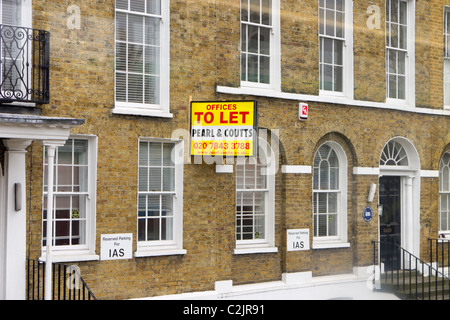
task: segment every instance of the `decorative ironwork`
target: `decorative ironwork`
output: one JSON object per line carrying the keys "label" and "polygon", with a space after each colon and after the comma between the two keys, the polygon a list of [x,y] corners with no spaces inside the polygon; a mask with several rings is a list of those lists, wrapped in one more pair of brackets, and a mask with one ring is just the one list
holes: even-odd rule
{"label": "decorative ironwork", "polygon": [[[397,244],[392,242],[372,241],[373,247],[373,261],[374,267],[372,281],[374,285],[374,290],[378,290],[391,291],[401,298],[405,299],[428,300],[450,300],[450,279],[446,270],[450,261],[449,255],[450,249],[446,243],[441,243],[442,248],[433,250],[432,245],[435,240],[433,238],[430,242],[430,262],[426,262],[414,255]],[[380,258],[377,265],[377,254],[376,249],[377,245],[383,246],[386,253],[384,263]],[[445,248],[447,251],[447,256],[445,256]],[[435,244],[440,244],[438,239]],[[433,251],[437,253],[433,257]],[[376,283],[378,283],[378,288],[376,288]]]}
{"label": "decorative ironwork", "polygon": [[[52,300],[98,300],[79,273],[78,269],[71,266],[59,263],[54,263],[52,266]],[[45,296],[45,290],[44,286],[45,276],[45,262],[39,261],[40,260],[27,259],[27,300],[43,300]]]}
{"label": "decorative ironwork", "polygon": [[41,30],[0,24],[0,102],[20,102],[49,103],[49,54],[50,36],[49,32]]}

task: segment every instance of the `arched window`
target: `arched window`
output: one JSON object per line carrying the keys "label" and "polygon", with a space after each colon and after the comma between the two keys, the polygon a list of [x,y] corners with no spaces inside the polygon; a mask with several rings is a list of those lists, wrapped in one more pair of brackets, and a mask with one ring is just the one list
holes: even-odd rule
{"label": "arched window", "polygon": [[346,208],[347,196],[346,190],[347,182],[347,162],[345,153],[340,145],[334,142],[328,142],[320,146],[314,157],[313,166],[313,227],[314,247],[325,245],[328,246],[333,242],[344,243],[347,241],[347,206]]}
{"label": "arched window", "polygon": [[400,143],[394,140],[390,140],[386,145],[383,150],[380,159],[380,165],[393,166],[408,166],[409,163],[406,151]]}
{"label": "arched window", "polygon": [[440,162],[439,171],[439,193],[440,203],[439,207],[440,225],[440,232],[450,232],[450,151],[445,153]]}
{"label": "arched window", "polygon": [[242,158],[238,159],[236,166],[236,246],[235,253],[248,253],[257,252],[274,251],[274,198],[275,172],[273,169],[273,150],[263,139],[259,139],[259,153],[258,157]]}

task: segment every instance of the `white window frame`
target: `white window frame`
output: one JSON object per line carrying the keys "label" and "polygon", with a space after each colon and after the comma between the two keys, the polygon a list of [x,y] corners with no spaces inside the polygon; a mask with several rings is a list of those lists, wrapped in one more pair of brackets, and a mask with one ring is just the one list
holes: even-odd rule
{"label": "white window frame", "polygon": [[[444,109],[450,109],[450,28],[447,28],[447,26],[450,26],[450,6],[444,6],[444,15],[443,19],[444,23],[443,34],[444,41],[443,72],[443,97],[444,97],[443,101]],[[445,102],[448,101],[448,103]]]}
{"label": "white window frame", "polygon": [[[174,144],[174,148],[172,152],[172,159],[175,165],[174,180],[174,192],[170,192],[173,196],[173,202],[172,206],[173,210],[173,240],[157,241],[141,241],[137,240],[137,251],[134,253],[135,257],[164,256],[162,255],[181,255],[186,254],[187,250],[183,249],[183,190],[184,144],[183,140],[156,138],[139,138],[138,143],[138,155],[139,153],[141,142],[169,143]],[[137,187],[137,195],[136,202],[137,206],[136,213],[136,230],[138,230],[138,217],[139,195],[141,193]],[[139,178],[139,161],[137,166]],[[149,192],[141,192],[144,194],[149,194]],[[139,180],[137,186],[139,185]]]}
{"label": "white window frame", "polygon": [[[258,151],[261,163],[266,165],[262,168],[261,174],[266,175],[266,189],[257,189],[257,191],[265,191],[265,239],[241,240],[236,240],[236,246],[234,250],[234,254],[272,253],[278,251],[277,247],[275,247],[275,189],[276,159],[275,160],[276,155],[270,145],[263,138],[258,138]],[[236,165],[242,165],[246,158],[237,158]],[[239,190],[236,188],[236,197]],[[236,237],[236,228],[235,230],[235,239]],[[249,191],[244,189],[243,191]]]}
{"label": "white window frame", "polygon": [[[338,158],[339,166],[339,188],[334,191],[338,194],[337,201],[337,217],[338,221],[337,226],[337,236],[317,237],[313,237],[312,248],[315,249],[338,248],[343,248],[350,247],[350,244],[347,239],[348,235],[347,234],[348,227],[347,218],[347,172],[348,170],[347,157],[344,150],[337,142],[332,141],[328,141],[317,148],[315,155],[323,145],[328,145],[333,150],[334,150]],[[314,163],[312,167],[313,169],[312,186],[314,186]],[[322,190],[313,190],[313,198],[317,191],[324,191]],[[314,208],[312,208],[312,217],[314,220]],[[312,199],[312,203],[314,203],[314,199]],[[314,223],[312,223],[313,227]]]}
{"label": "white window frame", "polygon": [[[389,98],[389,83],[388,81],[389,73],[388,56],[389,58],[388,50],[399,50],[393,47],[390,47],[386,41],[385,45],[386,59],[385,57],[386,70],[385,72],[386,76],[386,104],[396,106],[411,108],[415,107],[415,0],[386,0],[385,6],[390,5],[391,1],[407,2],[407,21],[406,49],[399,51],[404,51],[406,55],[405,62],[405,99],[393,98]],[[385,17],[385,24],[386,40],[388,40],[388,17]]]}
{"label": "white window frame", "polygon": [[[251,88],[270,89],[279,92],[281,91],[281,63],[280,59],[281,55],[280,18],[280,0],[272,0],[271,17],[270,47],[270,80],[268,84],[256,82],[246,81],[242,81],[242,61],[240,67],[241,87]],[[244,22],[240,17],[241,23],[240,22],[241,36],[242,37],[242,28],[243,24],[259,26],[260,25],[248,22]],[[240,0],[243,1],[248,1],[248,5],[250,5],[250,0]],[[239,45],[240,49],[242,44],[242,39]],[[242,55],[241,53],[240,59],[242,59]],[[242,6],[241,8],[241,15],[242,13]]]}
{"label": "white window frame", "polygon": [[[88,176],[86,204],[86,245],[58,246],[52,246],[52,258],[54,262],[86,261],[93,260],[98,260],[99,256],[95,253],[96,233],[96,194],[97,182],[96,178],[97,172],[97,153],[98,145],[96,136],[88,135],[71,135],[68,139],[76,139],[88,141]],[[41,260],[45,260],[46,254],[46,246],[41,246]],[[66,194],[63,192],[54,192],[54,196]],[[43,198],[46,193],[43,186]],[[46,160],[43,158],[43,167]],[[56,155],[58,151],[56,148]],[[45,151],[43,153],[45,156]]]}
{"label": "white window frame", "polygon": [[[160,31],[160,101],[159,105],[150,104],[115,101],[115,105],[113,111],[116,114],[122,114],[148,116],[167,118],[172,118],[173,114],[170,111],[170,0],[161,0]],[[119,9],[115,8],[115,13],[120,12],[133,15],[140,15],[137,12]],[[116,65],[115,67],[115,97],[116,95]],[[154,16],[156,15],[145,14],[141,14],[145,16]],[[115,46],[117,37],[116,34],[117,30],[115,30]],[[115,56],[115,64],[117,60]]]}
{"label": "white window frame", "polygon": [[[450,188],[447,190],[443,190],[443,174],[444,176],[443,170],[445,166],[447,169],[448,181],[450,181],[450,161],[444,164],[444,159],[445,155],[450,156],[450,151],[447,151],[442,157],[440,161],[439,172],[439,234],[445,234],[447,238],[450,234],[450,220],[449,222],[450,214]],[[447,228],[442,228],[441,224],[442,220],[441,215],[445,213],[447,216]],[[445,212],[442,206],[443,201],[447,202],[446,203],[446,207]]]}
{"label": "white window frame", "polygon": [[[326,97],[341,97],[353,100],[354,94],[353,56],[353,1],[349,0],[341,0],[344,4],[344,35],[342,38],[338,37],[323,35],[319,33],[318,37],[319,51],[319,55],[323,55],[318,57],[319,69],[320,74],[321,61],[324,61],[323,52],[320,52],[320,45],[322,41],[322,38],[329,38],[343,41],[342,58],[343,70],[342,75],[343,79],[342,86],[342,91],[336,91],[321,89],[320,87],[321,75],[319,75],[319,96]],[[319,30],[321,29],[321,21],[320,17],[321,9],[321,2],[325,6],[326,0],[319,0],[319,7],[318,12],[319,16],[318,20]],[[325,12],[323,17],[324,29],[326,26],[326,14]],[[332,58],[334,62],[334,56]]]}

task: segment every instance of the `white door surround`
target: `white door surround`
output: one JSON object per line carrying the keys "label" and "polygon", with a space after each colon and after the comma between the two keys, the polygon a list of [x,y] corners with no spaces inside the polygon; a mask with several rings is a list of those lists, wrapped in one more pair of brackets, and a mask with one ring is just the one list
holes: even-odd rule
{"label": "white door surround", "polygon": [[379,176],[399,176],[401,187],[401,246],[414,255],[420,257],[420,163],[419,154],[413,144],[407,139],[403,137],[395,137],[386,143],[380,156]]}
{"label": "white door surround", "polygon": [[[77,119],[45,117],[35,115],[9,114],[0,113],[0,136],[6,148],[4,159],[3,177],[0,173],[0,300],[24,300],[26,292],[26,198],[26,149],[34,140],[46,146],[63,145],[70,135],[70,129],[84,123],[83,119]],[[19,191],[16,195],[15,186],[19,187]],[[19,205],[15,206],[17,200]]]}

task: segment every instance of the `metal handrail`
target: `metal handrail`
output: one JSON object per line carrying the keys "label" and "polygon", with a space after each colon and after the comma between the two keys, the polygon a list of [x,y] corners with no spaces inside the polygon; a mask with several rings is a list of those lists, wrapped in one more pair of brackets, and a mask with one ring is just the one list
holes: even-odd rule
{"label": "metal handrail", "polygon": [[[413,297],[417,299],[425,299],[425,286],[426,282],[424,278],[428,277],[428,298],[430,300],[433,292],[437,301],[439,295],[438,278],[441,277],[442,287],[441,296],[442,300],[447,300],[450,298],[445,296],[445,283],[448,282],[450,290],[450,281],[449,277],[427,262],[419,258],[396,243],[381,241],[372,241],[373,247],[373,258],[374,266],[378,265],[381,271],[381,261],[376,262],[376,244],[382,244],[390,246],[395,255],[389,256],[389,259],[394,260],[398,262],[397,268],[390,270],[384,270],[385,283],[387,284],[396,285],[396,289],[408,294],[409,297]],[[434,280],[434,291],[432,292],[432,280]],[[376,281],[375,269],[374,271],[373,281]],[[402,273],[402,283],[400,283],[400,273]],[[436,275],[434,279],[432,279],[432,275]],[[428,274],[424,273],[428,270]]]}
{"label": "metal handrail", "polygon": [[[87,284],[78,271],[78,269],[71,266],[60,263],[52,263],[52,299],[55,300],[98,300],[97,299]],[[44,284],[45,274],[45,263],[46,262],[32,259],[27,259],[27,300],[43,300],[45,296],[45,288]]]}

